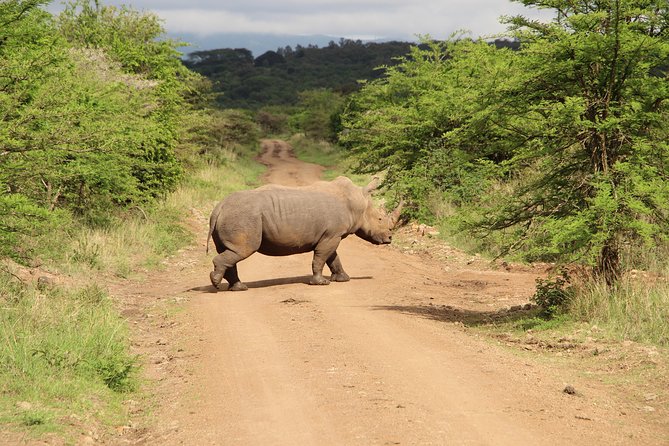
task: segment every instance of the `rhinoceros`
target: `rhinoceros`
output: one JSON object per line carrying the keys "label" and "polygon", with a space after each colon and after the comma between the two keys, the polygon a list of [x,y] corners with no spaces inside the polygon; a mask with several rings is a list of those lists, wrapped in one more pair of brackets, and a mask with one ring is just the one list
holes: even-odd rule
{"label": "rhinoceros", "polygon": [[[371,198],[371,193],[377,186],[376,179],[364,187],[358,187],[347,177],[341,176],[330,182],[322,181],[308,186],[292,187],[269,185],[252,190],[235,192],[216,205],[211,215],[207,246],[208,251],[209,240],[213,239],[218,255],[213,259],[214,269],[210,274],[211,283],[218,289],[224,277],[229,284],[228,290],[239,291],[248,289],[238,278],[237,263],[256,252],[271,256],[283,256],[313,251],[312,276],[309,283],[313,285],[328,285],[330,281],[343,282],[350,280],[337,253],[338,244],[351,233],[373,244],[389,244],[392,238],[391,231],[399,218],[401,203],[390,215],[374,207]],[[326,263],[332,273],[329,281],[321,274]]]}

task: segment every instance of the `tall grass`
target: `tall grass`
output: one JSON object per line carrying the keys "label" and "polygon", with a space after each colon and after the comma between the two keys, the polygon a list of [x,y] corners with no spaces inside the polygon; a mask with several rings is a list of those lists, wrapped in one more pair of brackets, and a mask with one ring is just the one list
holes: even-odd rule
{"label": "tall grass", "polygon": [[0,385],[2,396],[0,400],[0,423],[25,427],[37,432],[60,430],[64,418],[93,416],[114,424],[123,418],[122,401],[126,392],[132,391],[138,386],[136,358],[129,353],[128,329],[126,323],[120,318],[109,297],[101,288],[94,286],[71,290],[60,288],[41,290],[19,282],[6,271],[0,271]]}
{"label": "tall grass", "polygon": [[568,304],[567,311],[574,318],[596,324],[605,329],[615,338],[669,346],[669,283],[663,280],[652,281],[630,278],[625,278],[614,288],[610,288],[600,282],[594,281],[589,281],[576,286],[574,296]]}
{"label": "tall grass", "polygon": [[173,254],[183,247],[193,242],[195,236],[187,226],[186,222],[193,208],[207,216],[213,207],[214,203],[233,191],[255,186],[264,167],[252,161],[250,158],[239,158],[234,165],[223,164],[219,165],[204,164],[189,174],[179,187],[161,202],[148,209],[133,208],[123,217],[115,218],[115,224],[102,228],[80,228],[70,240],[64,254],[60,256],[58,269],[68,273],[109,272],[120,277],[130,277],[139,270],[158,267],[166,257]]}
{"label": "tall grass", "polygon": [[325,141],[318,141],[305,136],[304,134],[294,134],[286,141],[291,145],[295,152],[296,156],[303,161],[317,164],[328,167],[333,166],[337,166],[344,160],[341,151],[334,145]]}
{"label": "tall grass", "polygon": [[[193,171],[177,190],[165,201],[167,205],[177,209],[186,209],[195,208],[208,213],[212,202],[218,201],[230,193],[238,190],[251,188],[260,185],[260,177],[266,168],[254,161],[249,157],[239,158],[232,164],[206,164]],[[257,151],[251,152],[254,156]]]}

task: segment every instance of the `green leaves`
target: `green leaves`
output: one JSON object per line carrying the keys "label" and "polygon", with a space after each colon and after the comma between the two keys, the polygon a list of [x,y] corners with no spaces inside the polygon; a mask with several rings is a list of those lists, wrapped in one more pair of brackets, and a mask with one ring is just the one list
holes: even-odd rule
{"label": "green leaves", "polygon": [[[490,88],[495,85],[502,89],[507,87],[508,73],[513,71],[513,59],[501,56],[508,51],[499,51],[485,43],[463,40],[443,43],[427,42],[416,48],[396,66],[388,68],[386,78],[366,83],[360,93],[354,95],[343,116],[344,130],[339,137],[358,161],[358,171],[365,172],[388,170],[387,182],[408,193],[410,197],[424,207],[429,199],[424,185],[431,185],[442,191],[449,191],[455,201],[466,200],[480,192],[481,183],[487,183],[485,176],[494,170],[486,161],[501,162],[510,156],[510,148],[503,136],[512,128],[494,127],[490,123],[502,121],[496,96]],[[419,209],[421,215],[427,214]]]}
{"label": "green leaves", "polygon": [[432,192],[405,185],[431,183],[432,188],[460,207],[455,226],[497,241],[503,251],[520,250],[527,258],[549,260],[583,260],[598,267],[607,280],[615,280],[620,273],[620,246],[658,243],[669,235],[667,220],[669,212],[669,148],[667,144],[669,123],[669,40],[667,35],[669,11],[666,1],[610,0],[593,4],[563,0],[542,1],[524,0],[523,4],[561,11],[550,24],[517,17],[506,19],[513,35],[522,43],[519,52],[498,51],[486,43],[461,40],[443,44],[425,42],[423,49],[417,48],[382,80],[367,83],[345,113],[343,139],[364,170],[387,169],[388,181],[408,192],[424,216]]}
{"label": "green leaves", "polygon": [[62,208],[93,224],[106,224],[115,210],[152,201],[174,188],[182,173],[182,166],[174,153],[182,133],[181,118],[191,110],[185,98],[193,92],[197,76],[187,70],[178,58],[177,43],[160,39],[164,30],[156,16],[125,8],[101,7],[89,1],[71,2],[56,20],[36,6],[41,2],[16,0],[2,3],[0,10],[0,43],[0,184],[4,185],[3,194],[20,196],[49,213]]}

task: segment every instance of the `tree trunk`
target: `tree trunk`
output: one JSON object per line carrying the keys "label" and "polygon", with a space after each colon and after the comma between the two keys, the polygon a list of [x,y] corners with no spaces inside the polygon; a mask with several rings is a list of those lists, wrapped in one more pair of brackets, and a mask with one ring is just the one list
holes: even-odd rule
{"label": "tree trunk", "polygon": [[620,254],[615,242],[610,240],[602,247],[597,263],[596,272],[598,277],[603,278],[608,286],[611,287],[617,283],[621,275]]}

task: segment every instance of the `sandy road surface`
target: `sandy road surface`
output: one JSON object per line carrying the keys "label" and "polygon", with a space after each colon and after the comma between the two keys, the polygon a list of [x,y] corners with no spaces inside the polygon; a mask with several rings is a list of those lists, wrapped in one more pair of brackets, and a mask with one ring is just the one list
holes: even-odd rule
{"label": "sandy road surface", "polygon": [[[172,316],[144,315],[146,332],[137,347],[148,357],[147,373],[159,382],[155,389],[159,399],[149,425],[136,427],[117,439],[136,444],[185,445],[588,445],[663,444],[665,440],[629,413],[623,413],[606,391],[585,383],[567,371],[510,352],[476,336],[456,322],[465,314],[481,314],[501,306],[525,303],[533,291],[534,275],[529,273],[467,269],[465,265],[439,263],[403,253],[389,246],[372,246],[352,235],[338,249],[351,281],[323,286],[307,286],[311,255],[273,258],[255,254],[239,264],[240,277],[251,288],[245,292],[215,292],[209,283],[212,256],[203,256],[206,216],[197,216],[201,243],[170,262],[166,271],[150,278],[147,282],[117,291],[135,299],[129,301],[128,316],[153,299],[185,302],[175,324]],[[281,141],[264,141],[262,161],[270,167],[265,180],[290,185],[305,184],[317,179],[322,168],[296,161]],[[578,396],[562,393],[566,383],[583,390]]]}

